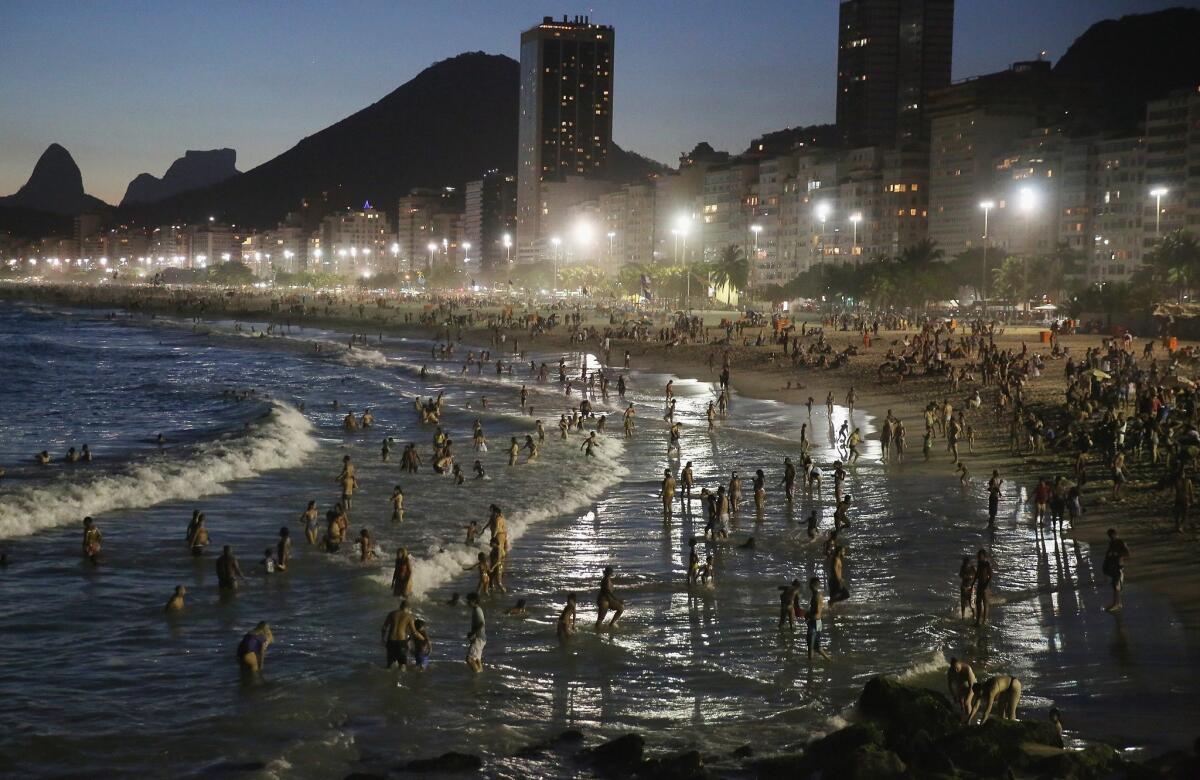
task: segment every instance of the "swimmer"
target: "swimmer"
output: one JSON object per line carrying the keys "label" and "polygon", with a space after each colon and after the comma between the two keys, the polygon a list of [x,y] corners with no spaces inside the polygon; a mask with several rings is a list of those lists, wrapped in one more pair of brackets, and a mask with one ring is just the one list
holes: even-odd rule
{"label": "swimmer", "polygon": [[486,595],[490,590],[491,580],[490,576],[491,568],[488,558],[488,554],[483,552],[479,552],[475,563],[471,565],[464,567],[463,571],[477,570],[478,574],[477,584],[475,590],[469,595]]}
{"label": "swimmer", "polygon": [[352,462],[350,454],[343,457],[343,467],[335,482],[341,486],[342,494],[341,505],[348,513],[351,509],[354,490],[359,487],[355,474],[355,468]]}
{"label": "swimmer", "polygon": [[277,568],[277,564],[272,554],[272,548],[265,548],[263,556],[258,565],[265,574],[270,574],[275,572]]}
{"label": "swimmer", "polygon": [[599,587],[597,599],[597,610],[598,614],[595,629],[599,631],[608,612],[612,609],[613,615],[609,623],[610,628],[615,627],[624,610],[624,605],[622,601],[616,598],[612,588],[613,568],[609,566],[604,568],[602,577]]}
{"label": "swimmer", "polygon": [[806,529],[807,535],[810,540],[816,540],[818,529],[818,518],[816,510],[811,510],[807,520],[807,525]]}
{"label": "swimmer", "polygon": [[413,626],[412,635],[414,654],[414,665],[423,670],[428,668],[432,647],[425,621],[421,619],[415,619]]}
{"label": "swimmer", "polygon": [[471,520],[465,528],[466,536],[465,544],[470,545],[474,544],[479,532],[478,524],[476,520]]}
{"label": "swimmer", "polygon": [[174,593],[165,605],[165,611],[169,613],[181,611],[185,606],[186,587],[182,585],[175,586]]}
{"label": "swimmer", "polygon": [[381,627],[381,643],[385,646],[386,656],[385,668],[391,669],[393,665],[397,665],[402,669],[406,668],[408,641],[415,627],[414,618],[409,609],[407,600],[402,599],[397,609],[388,613]]}
{"label": "swimmer", "polygon": [[473,465],[474,479],[486,479],[487,477],[483,466],[480,460],[476,460]]}
{"label": "swimmer", "polygon": [[959,572],[960,588],[960,618],[965,620],[966,613],[969,609],[974,614],[973,597],[976,575],[976,567],[972,560],[971,556],[967,555],[962,558]]}
{"label": "swimmer", "polygon": [[208,532],[205,526],[206,517],[203,513],[197,512],[195,522],[189,533],[188,544],[191,553],[194,557],[198,557],[202,556],[205,548],[209,545],[210,541]]}
{"label": "swimmer", "polygon": [[516,465],[517,460],[520,450],[520,444],[519,446],[516,436],[510,438],[508,465],[512,466]]}
{"label": "swimmer", "polygon": [[518,617],[527,617],[528,613],[526,607],[526,599],[519,599],[514,606],[506,610],[504,614],[507,616]]}
{"label": "swimmer", "polygon": [[986,550],[980,548],[978,552],[973,583],[975,594],[975,626],[986,626],[990,602],[989,586],[993,575],[993,571],[990,556]]}
{"label": "swimmer", "polygon": [[92,517],[84,517],[83,525],[84,529],[82,543],[82,548],[83,556],[94,565],[98,565],[101,549],[102,535],[95,523]]}

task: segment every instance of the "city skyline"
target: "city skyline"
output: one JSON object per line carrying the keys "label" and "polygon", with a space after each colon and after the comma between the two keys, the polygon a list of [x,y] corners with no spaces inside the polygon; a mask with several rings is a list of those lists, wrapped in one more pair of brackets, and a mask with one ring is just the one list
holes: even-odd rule
{"label": "city skyline", "polygon": [[[187,149],[235,148],[241,170],[248,170],[286,150],[303,138],[374,102],[433,62],[473,49],[519,58],[519,35],[545,15],[588,13],[594,22],[618,27],[614,93],[614,140],[623,147],[669,164],[698,140],[737,152],[756,134],[784,127],[834,121],[837,2],[779,8],[764,2],[736,10],[710,6],[689,18],[690,5],[609,3],[582,9],[517,5],[495,8],[473,3],[452,3],[450,13],[424,14],[421,9],[360,6],[356,17],[327,18],[324,7],[296,5],[280,20],[272,10],[217,4],[198,10],[124,4],[115,9],[63,2],[49,7],[15,2],[5,13],[14,41],[0,56],[0,97],[24,110],[0,116],[0,134],[8,142],[0,163],[0,193],[16,192],[49,142],[63,143],[80,165],[88,191],[111,203],[119,201],[129,181],[141,171],[159,175]],[[954,80],[986,73],[1045,51],[1055,61],[1075,38],[1100,19],[1169,7],[1179,3],[1108,0],[1082,4],[974,3],[956,13]],[[211,89],[212,84],[239,84],[236,94]],[[775,20],[769,25],[756,25],[766,8]],[[337,57],[334,53],[353,44],[354,57]],[[187,28],[187,41],[174,40],[174,30]],[[679,36],[660,35],[671,24],[678,25]],[[655,79],[638,77],[652,67]],[[744,89],[748,73],[756,88]],[[228,27],[234,13],[241,24]]]}

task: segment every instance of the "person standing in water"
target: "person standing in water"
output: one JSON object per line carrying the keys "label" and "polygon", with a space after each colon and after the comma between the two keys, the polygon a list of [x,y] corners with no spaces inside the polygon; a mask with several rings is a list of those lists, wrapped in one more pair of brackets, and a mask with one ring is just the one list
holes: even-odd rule
{"label": "person standing in water", "polygon": [[992,475],[988,482],[988,512],[989,518],[988,527],[995,527],[998,512],[998,507],[1003,481],[1000,477],[998,470],[993,470]]}
{"label": "person standing in water", "polygon": [[390,500],[392,507],[391,521],[395,523],[403,522],[404,518],[404,493],[400,485],[395,485]]}
{"label": "person standing in water", "polygon": [[694,474],[691,460],[688,461],[680,473],[680,494],[681,512],[687,514],[690,510],[690,503],[692,496],[692,490],[694,486]]}
{"label": "person standing in water", "polygon": [[225,545],[221,554],[216,562],[216,571],[218,579],[218,586],[221,591],[237,591],[237,581],[245,578],[236,559],[233,554],[231,546]]}
{"label": "person standing in water", "polygon": [[676,482],[669,468],[663,471],[664,475],[660,485],[660,497],[663,509],[663,523],[669,523],[673,518],[672,511],[674,496],[676,488]]}
{"label": "person standing in water", "polygon": [[341,471],[335,481],[341,486],[342,496],[341,504],[345,511],[349,512],[351,509],[354,490],[358,488],[354,465],[351,461],[350,455],[343,456],[343,466]]}
{"label": "person standing in water", "polygon": [[244,635],[237,647],[236,655],[239,666],[246,677],[256,678],[261,675],[265,660],[265,652],[274,639],[273,635],[268,623],[264,621],[257,624],[254,629]]}
{"label": "person standing in water", "polygon": [[1112,592],[1112,603],[1104,609],[1110,612],[1115,612],[1123,609],[1122,598],[1125,560],[1131,556],[1131,552],[1125,542],[1118,537],[1115,528],[1108,528],[1107,533],[1109,541],[1102,565],[1103,573],[1110,579]]}
{"label": "person standing in water", "polygon": [[411,562],[406,548],[402,547],[397,550],[392,581],[392,588],[394,596],[406,599],[411,596],[412,588],[412,571]]}
{"label": "person standing in water", "polygon": [[398,664],[401,669],[406,668],[407,660],[408,641],[414,632],[414,617],[409,609],[407,600],[401,600],[397,609],[388,613],[381,628],[381,642],[385,645],[386,655],[386,669]]}
{"label": "person standing in water", "polygon": [[610,629],[615,627],[624,610],[624,603],[616,597],[612,589],[613,567],[604,567],[602,578],[599,587],[597,601],[597,614],[596,628],[598,632],[602,627],[604,619],[610,610],[614,612],[609,624]]}
{"label": "person standing in water", "polygon": [[485,616],[479,602],[479,596],[475,593],[469,593],[466,598],[471,611],[471,625],[467,637],[469,644],[466,659],[467,666],[474,672],[478,673],[482,671],[482,655],[486,642],[486,623]]}
{"label": "person standing in water", "polygon": [[182,585],[177,585],[173,594],[166,604],[165,611],[169,613],[179,612],[184,609],[185,605],[186,588]]}
{"label": "person standing in water", "polygon": [[556,633],[560,642],[566,642],[569,637],[576,632],[576,606],[577,598],[575,592],[570,592],[567,596],[566,604],[560,613],[557,623]]}
{"label": "person standing in water", "polygon": [[831,657],[821,646],[823,634],[823,622],[825,611],[825,605],[822,597],[819,577],[810,577],[809,583],[810,597],[809,606],[805,616],[807,626],[806,641],[808,659],[811,664],[813,652],[815,651],[827,660]]}
{"label": "person standing in water", "polygon": [[966,611],[971,610],[974,615],[973,598],[973,591],[975,586],[976,568],[970,555],[965,555],[962,559],[959,572],[960,588],[960,617],[965,620]]}
{"label": "person standing in water", "polygon": [[980,548],[978,552],[973,583],[975,594],[975,626],[984,626],[987,622],[990,603],[990,595],[989,590],[993,572],[989,554],[986,550]]}

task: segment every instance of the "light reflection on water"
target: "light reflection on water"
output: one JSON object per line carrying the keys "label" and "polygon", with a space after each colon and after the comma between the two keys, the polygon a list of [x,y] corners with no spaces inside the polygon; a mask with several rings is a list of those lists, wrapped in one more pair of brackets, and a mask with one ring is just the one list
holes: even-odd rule
{"label": "light reflection on water", "polygon": [[[796,743],[830,729],[872,673],[912,671],[908,679],[942,688],[941,657],[969,658],[979,674],[1008,671],[1025,680],[1024,712],[1039,718],[1052,703],[1063,709],[1072,729],[1158,747],[1190,741],[1186,717],[1170,725],[1149,716],[1168,708],[1195,715],[1195,704],[1172,693],[1198,683],[1192,646],[1161,602],[1130,584],[1125,614],[1115,619],[1099,610],[1108,595],[1085,547],[1036,531],[1012,501],[1003,504],[999,530],[987,535],[983,474],[964,492],[935,444],[943,476],[912,466],[881,468],[871,417],[855,411],[868,442],[845,487],[855,498],[851,529],[843,534],[852,600],[836,605],[826,633],[834,661],[808,665],[802,632],[777,632],[777,585],[824,572],[820,546],[804,538],[803,518],[817,507],[823,531],[831,528],[833,439],[848,410],[815,405],[810,422],[803,407],[736,397],[714,435],[706,432],[705,410],[716,391],[708,382],[676,380],[676,419],[685,423],[682,459],[667,459],[662,397],[667,374],[645,373],[631,379],[630,399],[638,404],[638,433],[621,457],[630,474],[590,505],[533,526],[515,546],[508,570],[510,595],[491,601],[486,674],[474,678],[460,662],[467,615],[442,604],[451,590],[466,592],[473,576],[465,573],[420,604],[435,644],[433,669],[399,676],[380,668],[377,626],[392,600],[372,576],[381,570],[301,550],[290,575],[252,584],[231,604],[214,599],[210,558],[196,565],[177,548],[191,501],[101,518],[112,559],[97,573],[74,561],[74,528],[9,544],[20,565],[5,572],[0,634],[40,646],[62,646],[64,671],[47,670],[8,641],[0,643],[0,716],[9,729],[0,753],[22,753],[32,765],[100,758],[125,772],[147,767],[146,753],[94,729],[99,720],[116,733],[137,726],[163,746],[157,758],[183,775],[214,761],[266,761],[274,775],[325,777],[361,762],[381,764],[451,749],[502,755],[563,728],[651,731],[658,746],[700,745],[716,754],[749,742],[764,750]],[[102,328],[106,339],[151,345],[161,339],[180,357],[168,370],[173,383],[238,381],[307,400],[322,446],[304,468],[263,474],[203,503],[216,539],[231,540],[248,566],[281,525],[290,525],[309,497],[328,504],[333,467],[344,450],[355,456],[365,488],[353,526],[370,525],[386,554],[402,541],[422,554],[459,537],[468,517],[484,518],[489,501],[520,507],[525,496],[596,478],[581,466],[577,438],[560,446],[554,421],[568,402],[555,382],[539,387],[524,377],[460,376],[454,364],[422,385],[414,374],[429,359],[427,343],[384,346],[404,366],[348,367],[302,353],[303,345]],[[404,478],[409,518],[402,529],[388,527],[384,499],[397,474],[376,461],[383,432],[427,446],[431,430],[412,427],[411,394],[431,395],[444,386],[451,398],[447,427],[470,463],[469,432],[482,395],[488,395],[489,485],[458,488],[427,473]],[[688,539],[702,530],[699,504],[664,530],[657,494],[661,472],[691,460],[700,486],[716,487],[736,467],[745,482],[735,544],[754,534],[756,549],[718,548],[716,591],[688,593],[684,583]],[[994,552],[998,601],[990,630],[978,633],[958,619],[956,574],[960,558],[984,545]],[[264,689],[239,691],[229,656],[239,633],[265,616],[276,626]],[[540,465],[507,472],[499,444],[532,424],[513,416],[520,382],[526,381],[549,436]],[[805,421],[825,478],[820,497],[787,507],[778,486],[785,454],[799,462],[799,428]],[[604,565],[613,565],[628,610],[618,631],[593,633],[595,587]],[[327,406],[333,396],[376,411],[377,434],[347,439],[338,432],[343,411]],[[579,593],[579,634],[564,649],[553,639],[556,612],[571,589]],[[176,581],[193,588],[193,604],[185,618],[165,625],[158,608]],[[768,502],[762,519],[754,517],[750,483],[755,467],[767,472]],[[522,621],[499,614],[518,596],[529,599],[533,616]],[[609,431],[620,436],[620,402],[613,389]],[[531,763],[526,774],[556,774],[551,765]],[[69,625],[87,642],[65,644]],[[37,693],[27,681],[36,674],[46,678]],[[338,334],[305,333],[340,342]]]}

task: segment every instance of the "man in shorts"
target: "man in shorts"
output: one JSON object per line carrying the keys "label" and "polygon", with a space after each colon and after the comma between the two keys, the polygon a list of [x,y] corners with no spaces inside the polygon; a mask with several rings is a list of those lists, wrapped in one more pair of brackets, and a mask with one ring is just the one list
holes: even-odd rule
{"label": "man in shorts", "polygon": [[486,641],[486,623],[484,614],[479,602],[478,595],[474,592],[467,594],[467,602],[472,611],[471,627],[467,637],[469,641],[466,663],[473,671],[478,673],[482,671],[482,654]]}

